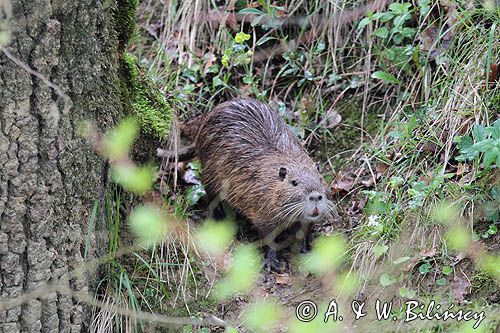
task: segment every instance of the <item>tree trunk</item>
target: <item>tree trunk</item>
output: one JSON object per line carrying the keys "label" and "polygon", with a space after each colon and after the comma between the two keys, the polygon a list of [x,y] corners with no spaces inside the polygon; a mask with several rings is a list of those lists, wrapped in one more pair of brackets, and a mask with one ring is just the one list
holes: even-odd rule
{"label": "tree trunk", "polygon": [[[90,325],[88,306],[81,303],[64,290],[46,288],[41,296],[33,297],[33,291],[41,291],[47,283],[59,285],[64,282],[72,291],[90,291],[93,282],[89,275],[71,275],[72,269],[83,262],[85,249],[89,243],[87,259],[100,254],[95,241],[97,228],[90,228],[90,238],[88,238],[90,216],[95,202],[100,202],[107,189],[107,167],[105,161],[95,154],[78,132],[82,120],[92,120],[103,130],[115,122],[122,112],[120,85],[120,54],[123,50],[122,32],[116,29],[117,11],[135,2],[88,0],[9,0],[0,0],[0,30],[9,28],[10,43],[0,48],[0,324],[0,332],[73,332],[85,330]],[[23,294],[30,300],[18,301]]]}

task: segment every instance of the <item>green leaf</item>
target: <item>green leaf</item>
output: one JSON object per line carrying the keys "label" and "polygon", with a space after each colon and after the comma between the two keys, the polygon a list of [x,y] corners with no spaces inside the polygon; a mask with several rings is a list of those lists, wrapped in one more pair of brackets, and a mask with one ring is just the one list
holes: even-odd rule
{"label": "green leaf", "polygon": [[244,15],[251,14],[258,15],[265,14],[262,11],[256,8],[243,8],[237,13]]}
{"label": "green leaf", "polygon": [[381,38],[385,39],[389,36],[389,32],[387,28],[386,27],[382,27],[373,31],[373,34],[378,37]]}
{"label": "green leaf", "polygon": [[385,12],[387,13],[377,13],[373,15],[373,17],[375,20],[379,20],[380,22],[385,23],[393,19],[394,18],[394,14],[390,12]]}
{"label": "green leaf", "polygon": [[486,140],[487,132],[483,125],[477,124],[473,127],[473,131],[472,131],[474,139],[476,142],[483,141],[485,138]]}
{"label": "green leaf", "polygon": [[429,272],[431,269],[431,264],[427,262],[423,264],[418,268],[418,269],[421,274],[425,274]]}
{"label": "green leaf", "polygon": [[487,167],[496,161],[497,157],[498,156],[500,152],[498,148],[497,147],[493,147],[492,149],[486,151],[483,156],[483,163],[485,167]]}
{"label": "green leaf", "polygon": [[448,231],[446,235],[446,241],[450,248],[456,250],[460,251],[464,250],[469,246],[471,239],[469,230],[462,226],[456,226]]}
{"label": "green leaf", "polygon": [[407,298],[411,299],[415,297],[416,293],[414,290],[408,289],[404,287],[403,287],[399,289],[399,293],[401,297],[406,298]]}
{"label": "green leaf", "polygon": [[375,257],[378,258],[384,254],[390,248],[386,245],[384,245],[376,244],[373,249],[374,253],[375,253]]}
{"label": "green leaf", "polygon": [[448,284],[447,280],[444,278],[440,278],[436,280],[436,284],[440,286],[443,286]]}
{"label": "green leaf", "polygon": [[367,25],[372,21],[371,18],[367,17],[365,18],[363,18],[359,23],[357,29],[360,31],[362,31],[366,25]]}
{"label": "green leaf", "polygon": [[239,245],[234,251],[229,272],[225,278],[219,281],[215,287],[215,292],[219,299],[224,299],[238,293],[246,292],[252,289],[258,277],[261,266],[260,255],[255,247],[250,245]]}
{"label": "green leaf", "polygon": [[134,165],[124,164],[120,163],[112,166],[112,176],[114,181],[122,186],[126,189],[140,195],[152,188],[153,178],[153,171],[151,167],[137,167]]}
{"label": "green leaf", "polygon": [[260,46],[264,44],[268,41],[273,40],[277,40],[277,38],[272,36],[265,36],[261,38],[257,41],[256,45],[259,46]]}
{"label": "green leaf", "polygon": [[339,234],[333,234],[335,235],[321,237],[316,240],[313,245],[313,249],[308,253],[303,255],[301,259],[304,266],[307,270],[313,273],[328,273],[339,265],[345,259],[346,243],[343,237]]}
{"label": "green leaf", "polygon": [[384,71],[375,71],[371,76],[372,78],[379,79],[388,83],[399,84],[399,81],[391,74]]}
{"label": "green leaf", "polygon": [[139,243],[146,248],[150,248],[155,246],[163,240],[167,233],[169,228],[165,218],[155,207],[149,206],[139,206],[132,211],[129,217],[129,223],[133,232],[137,235]]}
{"label": "green leaf", "polygon": [[490,225],[487,231],[489,235],[494,235],[498,233],[498,227],[495,225]]}
{"label": "green leaf", "polygon": [[442,271],[442,272],[444,275],[448,275],[452,273],[453,272],[453,268],[450,266],[443,266]]}
{"label": "green leaf", "polygon": [[383,273],[380,277],[379,280],[380,284],[384,287],[390,286],[396,282],[396,279],[387,273]]}
{"label": "green leaf", "polygon": [[493,148],[494,140],[492,139],[484,139],[482,140],[477,142],[470,148],[481,152],[486,152],[491,149]]}
{"label": "green leaf", "polygon": [[276,331],[276,327],[279,323],[282,316],[282,311],[280,307],[272,302],[268,300],[263,300],[250,305],[247,309],[244,314],[245,322],[245,326],[251,329],[251,332],[269,332]]}
{"label": "green leaf", "polygon": [[218,87],[219,86],[225,86],[225,84],[223,80],[217,75],[218,76],[214,76],[212,80],[212,84],[214,88]]}
{"label": "green leaf", "polygon": [[222,255],[227,248],[234,236],[236,232],[236,228],[234,224],[228,221],[208,221],[203,224],[197,231],[197,243],[200,248],[205,249],[209,253],[213,255]]}
{"label": "green leaf", "polygon": [[411,257],[407,256],[403,257],[401,257],[395,260],[395,261],[392,263],[396,265],[407,261],[411,259]]}
{"label": "green leaf", "polygon": [[206,192],[203,186],[204,185],[199,184],[197,185],[191,186],[188,190],[186,194],[187,201],[189,206],[193,206],[198,202],[200,198],[207,194],[206,193]]}
{"label": "green leaf", "polygon": [[391,3],[393,4],[389,5],[389,10],[390,10],[396,14],[403,14],[407,12],[411,6],[411,4],[407,3]]}
{"label": "green leaf", "polygon": [[125,157],[128,153],[131,146],[138,132],[138,126],[137,121],[133,118],[128,118],[120,122],[120,123],[117,127],[109,131],[106,135],[103,142],[103,149],[106,156],[111,159],[119,159]]}
{"label": "green leaf", "polygon": [[413,28],[406,27],[402,29],[401,32],[402,35],[409,38],[413,37],[415,33],[415,29]]}

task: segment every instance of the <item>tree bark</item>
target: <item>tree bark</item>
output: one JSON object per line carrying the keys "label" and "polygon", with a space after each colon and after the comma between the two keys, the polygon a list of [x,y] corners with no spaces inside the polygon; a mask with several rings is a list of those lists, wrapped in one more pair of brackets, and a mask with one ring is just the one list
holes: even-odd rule
{"label": "tree bark", "polygon": [[[94,120],[102,130],[113,124],[123,111],[119,86],[120,72],[120,55],[123,45],[113,17],[124,1],[72,0],[10,0],[0,1],[0,30],[9,28],[11,42],[0,51],[0,332],[73,332],[85,330],[89,325],[89,312],[86,305],[80,303],[66,291],[47,289],[47,293],[10,308],[4,305],[49,283],[64,284],[73,291],[87,291],[92,289],[92,280],[89,276],[71,275],[72,269],[84,261],[85,246],[90,243],[86,258],[100,255],[96,238],[99,229],[90,230],[91,238],[87,239],[90,217],[95,202],[102,198],[107,189],[107,163],[95,154],[79,133],[79,126],[82,120]],[[67,102],[58,91],[57,86],[71,99],[72,108],[65,108]],[[30,67],[20,66],[15,59]]]}

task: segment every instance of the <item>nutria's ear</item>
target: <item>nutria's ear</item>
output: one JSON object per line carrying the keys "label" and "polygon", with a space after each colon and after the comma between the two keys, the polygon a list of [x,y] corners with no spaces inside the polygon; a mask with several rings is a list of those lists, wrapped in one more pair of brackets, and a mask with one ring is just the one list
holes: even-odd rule
{"label": "nutria's ear", "polygon": [[283,167],[281,167],[279,171],[279,178],[283,181],[285,178],[287,173],[287,169]]}

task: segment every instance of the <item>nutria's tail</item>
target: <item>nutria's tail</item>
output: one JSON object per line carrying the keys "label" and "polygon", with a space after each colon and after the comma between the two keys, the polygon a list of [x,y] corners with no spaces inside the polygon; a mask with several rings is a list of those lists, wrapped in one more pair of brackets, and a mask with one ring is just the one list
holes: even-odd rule
{"label": "nutria's tail", "polygon": [[164,158],[170,160],[175,160],[176,156],[178,161],[187,161],[193,159],[196,155],[195,147],[194,144],[189,146],[181,148],[176,152],[177,151],[168,150],[160,148],[157,148],[157,157]]}

